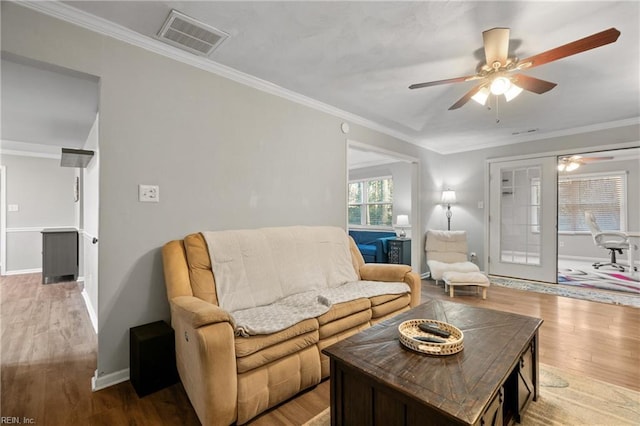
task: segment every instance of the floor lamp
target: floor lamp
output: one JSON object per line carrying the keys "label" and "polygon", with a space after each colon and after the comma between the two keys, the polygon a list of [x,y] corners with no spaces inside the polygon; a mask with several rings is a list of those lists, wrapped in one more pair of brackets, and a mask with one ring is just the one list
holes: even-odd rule
{"label": "floor lamp", "polygon": [[447,205],[447,209],[446,214],[448,225],[448,230],[451,230],[450,224],[452,215],[451,208],[451,204],[455,203],[456,201],[456,196],[455,191],[448,189],[442,192],[442,203]]}

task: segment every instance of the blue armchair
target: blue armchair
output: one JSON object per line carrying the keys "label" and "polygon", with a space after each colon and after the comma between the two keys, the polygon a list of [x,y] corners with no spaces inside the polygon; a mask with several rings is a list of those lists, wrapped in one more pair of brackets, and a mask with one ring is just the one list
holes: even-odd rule
{"label": "blue armchair", "polygon": [[396,238],[396,233],[388,231],[376,231],[354,230],[349,230],[349,235],[353,238],[363,257],[366,263],[388,263],[388,239]]}

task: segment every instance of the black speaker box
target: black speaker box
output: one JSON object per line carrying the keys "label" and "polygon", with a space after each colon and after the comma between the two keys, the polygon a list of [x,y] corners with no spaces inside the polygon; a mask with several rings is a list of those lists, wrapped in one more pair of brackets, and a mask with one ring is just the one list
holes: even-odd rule
{"label": "black speaker box", "polygon": [[174,331],[165,321],[159,321],[152,323],[130,328],[130,380],[138,396],[142,397],[176,383],[178,379],[176,365]]}

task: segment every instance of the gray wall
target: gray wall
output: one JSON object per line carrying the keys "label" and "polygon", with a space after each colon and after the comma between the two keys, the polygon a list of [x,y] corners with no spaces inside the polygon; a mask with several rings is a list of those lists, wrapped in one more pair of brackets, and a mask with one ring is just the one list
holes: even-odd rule
{"label": "gray wall", "polygon": [[[340,129],[341,119],[253,89],[212,74],[23,8],[16,4],[2,2],[2,48],[12,53],[77,70],[100,77],[100,165],[98,339],[98,375],[113,373],[128,367],[128,329],[133,326],[169,317],[161,264],[160,247],[168,241],[196,231],[301,224],[346,226],[346,138]],[[382,134],[351,124],[350,138],[415,156],[420,149]],[[137,202],[137,184],[154,184],[160,186],[160,202],[156,204]]]}
{"label": "gray wall", "polygon": [[[481,268],[484,268],[484,242],[485,236],[484,209],[478,208],[478,201],[484,201],[484,208],[488,208],[488,200],[484,200],[485,192],[485,167],[488,159],[561,151],[569,153],[581,153],[587,151],[589,147],[604,147],[638,142],[640,138],[640,125],[629,125],[621,127],[521,143],[515,143],[511,145],[443,156],[433,166],[437,171],[436,177],[430,196],[437,202],[443,185],[451,186],[456,192],[458,202],[453,207],[452,229],[466,229],[469,235],[469,250],[477,253]],[[427,202],[425,213],[427,219],[426,228],[446,229],[444,214],[440,207],[433,207],[429,216]],[[638,189],[638,178],[634,181],[630,179],[628,183],[630,192]]]}
{"label": "gray wall", "polygon": [[60,167],[60,159],[43,158],[2,154],[0,162],[6,166],[6,199],[7,205],[13,204],[18,205],[19,212],[7,212],[7,265],[6,272],[10,274],[22,271],[38,270],[42,268],[42,242],[41,229],[51,227],[76,227],[77,223],[73,189],[74,179],[74,169]]}
{"label": "gray wall", "polygon": [[[393,176],[393,222],[394,224],[398,215],[403,214],[408,215],[411,224],[413,218],[411,212],[412,203],[411,202],[411,164],[406,162],[398,162],[382,165],[349,170],[349,180],[355,180],[386,176]],[[411,230],[407,229],[407,236],[411,238]]]}

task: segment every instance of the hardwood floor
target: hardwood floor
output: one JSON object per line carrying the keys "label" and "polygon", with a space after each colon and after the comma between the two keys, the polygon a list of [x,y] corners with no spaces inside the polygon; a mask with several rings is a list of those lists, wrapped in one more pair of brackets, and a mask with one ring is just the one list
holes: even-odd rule
{"label": "hardwood floor", "polygon": [[[141,399],[136,396],[130,381],[96,392],[91,392],[91,378],[96,367],[96,340],[77,283],[42,284],[40,274],[0,277],[1,364],[0,415],[34,419],[36,425],[198,425],[198,420],[181,385],[175,385]],[[540,361],[579,374],[640,391],[640,309],[596,303],[498,287],[490,287],[486,301],[465,289],[456,290],[456,302],[544,318],[540,332]],[[325,381],[314,388],[267,412],[250,423],[254,426],[277,425],[298,425],[307,421],[329,405],[329,382]],[[441,287],[436,287],[432,281],[423,281],[422,297],[450,300]]]}

